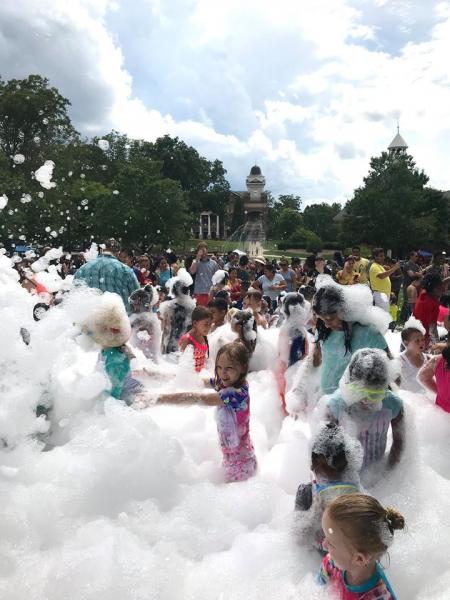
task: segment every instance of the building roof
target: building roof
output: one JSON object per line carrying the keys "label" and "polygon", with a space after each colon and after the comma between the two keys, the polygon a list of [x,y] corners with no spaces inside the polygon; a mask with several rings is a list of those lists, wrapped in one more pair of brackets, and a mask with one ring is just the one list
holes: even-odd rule
{"label": "building roof", "polygon": [[250,174],[251,175],[262,175],[261,168],[255,164],[251,169]]}
{"label": "building roof", "polygon": [[408,147],[407,143],[405,141],[398,131],[391,143],[388,147],[389,150],[402,149],[407,149]]}

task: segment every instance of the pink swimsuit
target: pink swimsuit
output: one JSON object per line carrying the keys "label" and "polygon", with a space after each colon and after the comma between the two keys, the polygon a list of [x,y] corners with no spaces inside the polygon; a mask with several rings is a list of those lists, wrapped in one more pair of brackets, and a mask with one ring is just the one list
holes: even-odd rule
{"label": "pink swimsuit", "polygon": [[450,413],[450,369],[446,368],[445,364],[445,360],[441,357],[438,361],[435,370],[435,376],[437,391],[436,401],[436,405],[440,407],[445,411]]}
{"label": "pink swimsuit", "polygon": [[205,366],[206,360],[208,353],[208,343],[202,344],[195,339],[190,333],[186,333],[180,338],[179,342],[180,346],[186,340],[193,346],[194,350],[193,354],[194,358],[195,370],[196,372],[200,372]]}

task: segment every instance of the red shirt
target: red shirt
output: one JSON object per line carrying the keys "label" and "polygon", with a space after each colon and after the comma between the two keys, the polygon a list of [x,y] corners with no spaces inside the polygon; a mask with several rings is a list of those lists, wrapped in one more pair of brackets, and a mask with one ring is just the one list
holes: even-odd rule
{"label": "red shirt", "polygon": [[440,305],[439,300],[429,295],[423,290],[420,294],[417,300],[412,314],[422,323],[426,331],[426,337],[429,341],[429,328],[432,323],[437,323],[438,319]]}

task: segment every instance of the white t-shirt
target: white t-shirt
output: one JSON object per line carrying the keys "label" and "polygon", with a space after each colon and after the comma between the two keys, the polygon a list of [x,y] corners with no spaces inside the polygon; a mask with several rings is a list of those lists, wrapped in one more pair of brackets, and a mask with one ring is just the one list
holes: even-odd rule
{"label": "white t-shirt", "polygon": [[262,288],[263,294],[269,296],[272,300],[276,300],[280,293],[279,289],[274,290],[268,289],[273,285],[279,285],[285,281],[281,274],[275,272],[273,279],[269,280],[265,275],[260,276],[257,281],[261,284]]}

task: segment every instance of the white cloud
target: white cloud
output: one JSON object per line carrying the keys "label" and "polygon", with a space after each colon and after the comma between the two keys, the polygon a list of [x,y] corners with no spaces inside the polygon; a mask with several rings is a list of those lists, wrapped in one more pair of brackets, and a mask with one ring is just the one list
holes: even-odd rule
{"label": "white cloud", "polygon": [[[307,202],[345,200],[367,172],[370,157],[385,149],[394,135],[397,116],[412,154],[431,177],[432,186],[450,189],[447,165],[450,91],[447,58],[450,54],[450,10],[447,2],[434,2],[434,11],[424,22],[422,3],[394,0],[375,3],[344,0],[258,0],[218,2],[207,0],[137,0],[133,3],[102,0],[39,0],[8,0],[0,5],[0,50],[3,78],[20,77],[36,72],[47,76],[72,102],[72,115],[76,126],[86,133],[104,133],[113,127],[134,136],[152,139],[164,134],[177,135],[209,157],[222,159],[234,187],[243,187],[246,174],[256,158],[262,167],[269,186],[275,193],[299,193]],[[412,37],[406,42],[401,24],[405,22]]]}

